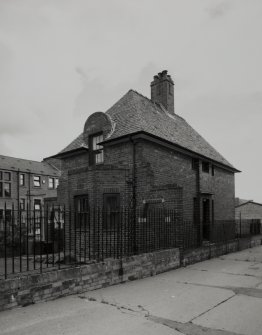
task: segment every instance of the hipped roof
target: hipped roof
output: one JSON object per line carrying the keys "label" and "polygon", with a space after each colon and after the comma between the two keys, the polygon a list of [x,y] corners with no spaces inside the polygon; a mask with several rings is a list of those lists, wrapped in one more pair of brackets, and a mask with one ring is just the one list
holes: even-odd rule
{"label": "hipped roof", "polygon": [[[152,101],[134,90],[129,90],[123,97],[110,108],[106,112],[113,124],[113,130],[104,142],[111,140],[138,132],[143,132],[152,135],[176,145],[229,167],[234,170],[238,171],[212,146],[194,129],[181,117],[177,114],[171,114],[160,104]],[[88,148],[84,142],[82,133],[58,154],[73,151],[82,147]]]}

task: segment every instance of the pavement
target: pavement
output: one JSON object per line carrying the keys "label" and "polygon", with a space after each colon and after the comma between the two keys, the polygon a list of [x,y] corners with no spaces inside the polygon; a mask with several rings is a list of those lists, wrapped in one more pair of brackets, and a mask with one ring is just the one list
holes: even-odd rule
{"label": "pavement", "polygon": [[56,300],[41,303],[0,313],[0,334],[27,335],[33,334],[58,335],[81,334],[100,335],[132,334],[191,335],[232,335],[236,334],[257,335],[262,335],[262,246],[222,256],[218,258],[206,261],[148,278],[93,291],[61,298]]}

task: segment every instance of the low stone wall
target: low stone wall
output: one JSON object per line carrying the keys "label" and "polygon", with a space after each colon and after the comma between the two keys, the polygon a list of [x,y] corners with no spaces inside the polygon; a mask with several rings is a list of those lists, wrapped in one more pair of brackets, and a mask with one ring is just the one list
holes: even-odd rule
{"label": "low stone wall", "polygon": [[179,248],[132,256],[121,260],[109,259],[102,262],[61,269],[40,274],[20,275],[22,276],[0,281],[0,311],[13,308],[19,306],[25,306],[42,301],[51,300],[61,296],[93,290],[127,281],[139,279],[150,276],[180,267],[180,259]]}
{"label": "low stone wall", "polygon": [[261,245],[262,243],[262,236],[254,236],[251,238],[245,238],[233,240],[226,243],[212,244],[189,251],[186,252],[182,255],[181,253],[181,266],[185,266],[213,258],[218,257],[225,254],[240,251],[249,248]]}
{"label": "low stone wall", "polygon": [[0,311],[17,307],[18,306],[25,306],[42,301],[51,300],[62,296],[89,291],[120,283],[143,278],[191,264],[233,252],[257,246],[262,244],[262,237],[258,236],[248,239],[234,240],[224,244],[213,244],[180,254],[179,249],[164,250],[155,252],[127,257],[122,260],[108,259],[103,262],[66,268],[42,273],[25,275],[0,281]]}

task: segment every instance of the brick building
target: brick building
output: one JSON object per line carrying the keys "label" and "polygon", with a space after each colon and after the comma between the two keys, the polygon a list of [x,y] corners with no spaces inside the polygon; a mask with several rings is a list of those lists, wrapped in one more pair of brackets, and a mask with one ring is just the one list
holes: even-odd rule
{"label": "brick building", "polygon": [[49,198],[56,199],[57,195],[57,189],[60,172],[55,166],[45,161],[41,162],[17,158],[0,155],[0,230],[3,230],[4,222],[5,221],[8,228],[11,224],[12,210],[17,214],[20,207],[21,211],[21,217],[22,221],[26,221],[27,209],[30,211],[40,211],[41,205],[43,205],[45,199]]}
{"label": "brick building", "polygon": [[53,157],[62,160],[62,172],[57,200],[80,211],[95,206],[113,210],[123,207],[142,208],[145,212],[150,208],[180,209],[184,220],[194,221],[199,232],[200,239],[208,239],[208,229],[203,228],[218,220],[233,220],[235,216],[234,207],[235,192],[234,181],[234,173],[238,171],[202,137],[180,116],[174,112],[174,82],[166,70],[155,76],[151,84],[151,100],[133,90],[129,90],[124,96],[105,112],[96,112],[90,115],[85,123],[83,132],[71,143],[64,149]]}
{"label": "brick building", "polygon": [[237,205],[236,204],[235,211],[235,218],[238,220],[245,220],[247,219],[252,220],[257,219],[262,221],[262,204],[260,203],[255,202],[251,200],[247,201],[244,202]]}

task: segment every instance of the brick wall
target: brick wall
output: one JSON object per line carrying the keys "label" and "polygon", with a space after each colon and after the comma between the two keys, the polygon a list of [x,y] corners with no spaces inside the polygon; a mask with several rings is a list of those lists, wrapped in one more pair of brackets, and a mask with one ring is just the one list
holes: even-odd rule
{"label": "brick wall", "polygon": [[[142,207],[144,202],[149,199],[156,198],[163,198],[165,201],[162,206],[176,206],[175,202],[179,199],[177,192],[178,188],[183,189],[183,211],[185,220],[193,220],[193,202],[198,193],[197,180],[197,171],[192,168],[192,161],[190,157],[166,148],[148,141],[141,141],[136,144],[135,154],[136,156],[136,190],[137,206]],[[119,190],[122,195],[122,206],[128,205],[132,200],[133,147],[132,142],[124,142],[119,144],[105,147],[105,155],[104,164],[92,167],[88,167],[88,154],[83,154],[64,159],[63,167],[63,171],[58,192],[61,202],[72,205],[72,200],[75,193],[83,191],[90,195],[90,204],[101,205],[102,194],[111,189]],[[214,212],[215,220],[227,220],[234,219],[234,174],[225,170],[215,166],[214,171],[214,175],[203,172],[200,167],[200,192],[205,193],[209,193],[214,201]]]}
{"label": "brick wall", "polygon": [[248,203],[241,206],[235,208],[235,218],[239,220],[241,216],[241,219],[260,219],[262,223],[262,205],[253,203]]}

